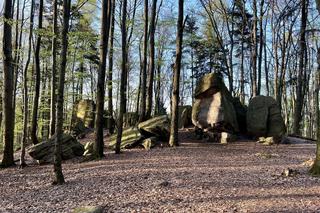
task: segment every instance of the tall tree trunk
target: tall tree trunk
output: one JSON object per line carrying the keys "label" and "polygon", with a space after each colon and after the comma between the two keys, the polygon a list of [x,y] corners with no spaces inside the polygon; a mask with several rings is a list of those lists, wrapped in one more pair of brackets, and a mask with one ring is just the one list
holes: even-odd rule
{"label": "tall tree trunk", "polygon": [[143,57],[143,65],[141,81],[141,103],[140,108],[141,106],[139,122],[140,121],[141,122],[145,120],[146,120],[146,99],[143,97],[146,97],[147,93],[146,87],[147,85],[147,64],[148,64],[147,60],[148,40],[148,0],[144,0],[144,15],[145,19],[144,28],[144,38]]}
{"label": "tall tree trunk", "polygon": [[35,51],[35,90],[33,102],[32,116],[31,133],[31,139],[33,144],[35,144],[39,143],[38,138],[37,140],[37,135],[38,121],[37,123],[38,118],[39,102],[41,78],[40,77],[41,73],[40,62],[40,52],[42,35],[41,35],[43,15],[43,0],[40,0],[39,9],[39,13],[38,28],[39,32],[37,37],[37,41]]}
{"label": "tall tree trunk", "polygon": [[177,26],[177,30],[176,51],[176,59],[174,69],[173,85],[172,98],[171,119],[170,135],[170,139],[169,142],[170,146],[177,146],[179,145],[178,140],[178,115],[179,93],[180,76],[181,66],[182,54],[183,32],[183,28],[184,0],[179,0],[179,12]]}
{"label": "tall tree trunk", "polygon": [[150,118],[151,116],[152,111],[153,93],[153,87],[155,68],[155,36],[156,24],[157,0],[153,0],[152,3],[152,13],[150,23],[150,63],[149,70],[148,85],[146,111],[146,118]]}
{"label": "tall tree trunk", "polygon": [[260,31],[259,42],[259,48],[258,65],[258,79],[257,86],[259,96],[261,92],[261,88],[262,72],[262,61],[263,57],[264,41],[264,32],[263,19],[264,13],[263,9],[264,5],[264,0],[261,0],[260,5],[260,14],[259,27]]}
{"label": "tall tree trunk", "polygon": [[163,47],[159,47],[158,53],[157,68],[157,76],[156,83],[157,81],[156,88],[155,109],[155,113],[156,115],[160,115],[161,96],[161,73],[162,63],[163,51]]}
{"label": "tall tree trunk", "polygon": [[123,0],[122,11],[122,21],[121,25],[122,41],[122,62],[121,66],[122,70],[121,74],[120,91],[120,109],[118,119],[118,129],[116,147],[115,152],[116,154],[120,154],[121,142],[123,127],[123,116],[126,109],[125,110],[126,94],[125,85],[127,82],[127,30],[126,26],[127,18],[127,0]]}
{"label": "tall tree trunk", "polygon": [[253,80],[252,85],[253,97],[259,95],[259,89],[257,86],[257,48],[258,44],[257,39],[257,35],[258,31],[257,24],[258,23],[257,18],[258,20],[257,13],[257,1],[255,0],[253,0],[253,26],[252,41],[253,45],[252,56],[252,76]]}
{"label": "tall tree trunk", "polygon": [[109,133],[112,134],[114,133],[113,114],[113,81],[112,83],[113,77],[113,63],[114,45],[114,41],[115,21],[115,0],[112,0],[112,5],[110,33],[110,43],[109,58],[108,77],[108,117],[109,115],[108,121],[108,125]]}
{"label": "tall tree trunk", "polygon": [[308,0],[302,0],[301,19],[301,25],[300,34],[299,45],[300,49],[299,58],[299,68],[297,77],[296,98],[294,110],[293,132],[294,134],[299,135],[301,134],[301,131],[302,111],[304,99],[304,87],[306,82],[305,81],[305,62],[306,40],[306,27],[307,23],[308,5]]}
{"label": "tall tree trunk", "polygon": [[96,98],[97,106],[95,124],[95,138],[94,151],[97,158],[100,158],[104,156],[103,151],[104,147],[103,128],[103,120],[105,88],[106,64],[106,60],[108,49],[109,34],[110,20],[111,5],[111,0],[102,0],[102,12],[101,27],[100,50],[100,59],[98,75],[97,92],[97,100]]}
{"label": "tall tree trunk", "polygon": [[1,167],[9,167],[14,165],[13,147],[14,137],[14,122],[12,118],[15,112],[12,104],[13,100],[13,78],[12,53],[12,28],[10,22],[12,18],[12,0],[5,0],[4,5],[4,18],[3,31],[3,43],[2,47],[3,51],[3,74],[4,78],[3,99],[3,142],[4,146],[3,157],[1,164]]}
{"label": "tall tree trunk", "polygon": [[28,90],[27,79],[29,66],[31,58],[32,41],[33,33],[34,10],[34,0],[31,1],[30,18],[30,25],[29,29],[28,48],[27,59],[25,67],[23,73],[23,132],[21,144],[21,148],[20,165],[22,168],[26,165],[25,160],[25,151],[28,135],[28,118],[29,114],[28,99]]}
{"label": "tall tree trunk", "polygon": [[52,67],[51,86],[51,94],[50,113],[50,137],[51,137],[55,134],[56,116],[56,80],[57,82],[56,77],[57,69],[56,65],[57,61],[56,59],[57,51],[57,36],[58,32],[57,25],[57,19],[58,15],[57,6],[57,0],[53,0],[53,29],[52,48]]}
{"label": "tall tree trunk", "polygon": [[[264,61],[265,77],[266,90],[266,94],[268,97],[270,93],[269,88],[269,68],[267,58],[268,60],[267,53],[267,44],[266,46],[267,35],[268,34],[264,33]],[[267,29],[267,22],[266,22],[264,28],[266,33]]]}
{"label": "tall tree trunk", "polygon": [[58,93],[56,107],[56,117],[57,119],[55,132],[56,136],[55,140],[54,161],[54,171],[55,175],[54,179],[53,184],[62,184],[65,182],[64,177],[62,171],[61,145],[63,134],[63,124],[64,118],[63,114],[64,100],[64,87],[67,58],[68,46],[68,34],[69,26],[70,12],[70,8],[71,0],[63,0],[63,23],[61,39],[62,40],[61,47],[62,47],[61,52],[61,59],[58,84]]}

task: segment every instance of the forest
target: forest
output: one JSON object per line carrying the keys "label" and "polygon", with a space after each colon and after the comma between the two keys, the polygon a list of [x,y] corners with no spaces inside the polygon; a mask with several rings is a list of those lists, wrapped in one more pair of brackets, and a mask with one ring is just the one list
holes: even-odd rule
{"label": "forest", "polygon": [[320,0],[45,0],[1,0],[0,5],[0,92],[0,212],[240,212],[320,212],[319,190],[320,162],[320,110],[319,102],[320,80]]}

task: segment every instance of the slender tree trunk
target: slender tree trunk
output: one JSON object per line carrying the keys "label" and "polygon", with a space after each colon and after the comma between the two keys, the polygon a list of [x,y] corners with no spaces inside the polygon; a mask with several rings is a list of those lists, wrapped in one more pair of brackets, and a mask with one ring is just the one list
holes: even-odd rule
{"label": "slender tree trunk", "polygon": [[26,166],[25,159],[25,151],[28,135],[28,118],[29,114],[28,99],[28,87],[27,83],[28,81],[27,79],[29,66],[31,58],[32,41],[33,33],[34,10],[34,2],[33,0],[31,1],[30,18],[30,22],[29,33],[28,44],[29,44],[28,48],[27,59],[25,67],[23,73],[23,124],[23,132],[21,144],[21,146],[20,167],[22,167]]}
{"label": "slender tree trunk", "polygon": [[12,0],[4,0],[4,20],[3,29],[3,38],[2,42],[3,42],[2,48],[3,52],[3,74],[4,78],[3,99],[3,141],[4,147],[3,158],[1,163],[1,167],[9,167],[14,165],[13,147],[14,137],[14,121],[11,119],[14,115],[14,109],[12,104],[13,100],[13,78],[12,53],[12,28],[10,24],[10,20],[12,19]]}
{"label": "slender tree trunk", "polygon": [[152,111],[153,93],[153,87],[155,68],[155,40],[156,20],[156,16],[157,4],[157,0],[153,0],[152,3],[152,13],[150,23],[150,63],[149,70],[148,85],[146,109],[146,118],[150,118],[151,116]]}
{"label": "slender tree trunk", "polygon": [[257,48],[258,44],[257,39],[257,35],[258,31],[257,24],[258,23],[257,19],[257,1],[255,0],[253,0],[253,16],[254,14],[253,21],[253,33],[252,40],[253,44],[252,57],[252,74],[253,80],[252,85],[253,97],[259,95],[259,90],[257,86]]}
{"label": "slender tree trunk", "polygon": [[264,0],[261,0],[260,5],[260,14],[259,27],[260,31],[259,42],[259,48],[258,65],[258,82],[257,87],[258,91],[258,95],[260,95],[261,91],[261,87],[262,73],[262,61],[263,57],[264,41],[264,33],[263,18],[264,14],[263,10],[264,4]]}
{"label": "slender tree trunk", "polygon": [[109,133],[112,134],[114,133],[113,116],[113,81],[112,83],[113,77],[113,62],[114,44],[114,40],[115,20],[115,0],[112,0],[112,7],[110,33],[110,43],[109,58],[108,77],[108,114],[109,118],[108,119],[108,123]]}
{"label": "slender tree trunk", "polygon": [[[244,70],[244,43],[243,39],[245,38],[242,37],[241,44],[241,51],[240,68],[240,99],[241,103],[245,104],[245,87]],[[242,36],[245,35],[242,32]]]}
{"label": "slender tree trunk", "polygon": [[40,77],[41,73],[40,62],[40,56],[41,38],[42,40],[41,32],[42,28],[43,12],[43,0],[40,0],[39,9],[39,13],[38,28],[39,32],[37,37],[37,41],[35,51],[35,90],[33,104],[32,114],[31,135],[31,139],[33,144],[35,144],[39,143],[38,138],[37,140],[38,116],[39,105],[40,87],[41,82]]}
{"label": "slender tree trunk", "polygon": [[120,155],[121,142],[123,127],[123,116],[125,112],[126,92],[125,87],[126,89],[125,85],[127,81],[127,30],[126,26],[127,18],[127,0],[123,0],[122,11],[122,21],[121,25],[122,39],[122,64],[121,66],[122,70],[121,74],[120,91],[120,109],[118,119],[118,129],[116,147],[115,153]]}
{"label": "slender tree trunk", "polygon": [[296,96],[296,100],[294,110],[293,132],[294,134],[299,135],[301,134],[301,129],[302,111],[304,99],[304,89],[305,83],[304,79],[305,79],[305,62],[306,40],[306,27],[307,23],[308,5],[308,0],[302,0],[301,19],[301,25],[300,34],[299,45],[300,49],[299,58],[299,69],[297,79]]}
{"label": "slender tree trunk", "polygon": [[58,92],[56,108],[56,118],[57,118],[55,134],[56,134],[55,142],[54,159],[54,170],[55,176],[53,184],[62,184],[65,182],[64,177],[62,171],[61,145],[63,134],[63,124],[64,118],[63,114],[64,100],[64,87],[67,58],[68,46],[68,34],[69,26],[70,12],[70,8],[71,0],[63,0],[63,23],[61,39],[62,40],[61,47],[62,47],[61,52],[61,59],[58,84]]}
{"label": "slender tree trunk", "polygon": [[142,41],[143,37],[141,37],[139,43],[139,58],[140,70],[139,79],[138,90],[137,99],[136,108],[136,112],[139,116],[140,105],[141,99],[141,85],[143,68],[142,55]]}
{"label": "slender tree trunk", "polygon": [[111,0],[102,0],[102,14],[101,27],[100,50],[100,60],[98,76],[97,91],[97,100],[96,98],[97,106],[95,124],[96,133],[95,134],[95,140],[94,149],[96,157],[100,158],[104,156],[103,149],[104,151],[103,125],[104,100],[105,92],[105,86],[106,64],[106,60],[108,49],[109,34],[110,20],[111,5]]}
{"label": "slender tree trunk", "polygon": [[146,87],[147,85],[147,64],[148,64],[147,60],[148,40],[148,0],[144,0],[144,14],[145,18],[144,29],[144,38],[143,57],[143,65],[141,83],[141,103],[140,108],[141,106],[139,122],[140,121],[141,122],[145,120],[146,120],[146,99],[142,97],[146,97],[147,93]]}
{"label": "slender tree trunk", "polygon": [[172,96],[171,120],[170,134],[170,138],[169,142],[170,146],[177,146],[179,145],[178,138],[178,116],[179,94],[180,75],[181,67],[182,54],[183,32],[183,28],[184,0],[179,0],[179,11],[177,27],[177,31],[176,50],[176,59],[174,69],[173,87]]}
{"label": "slender tree trunk", "polygon": [[56,116],[56,81],[57,65],[56,67],[57,59],[56,61],[57,49],[57,35],[58,37],[57,20],[58,15],[57,6],[57,0],[53,0],[53,29],[52,48],[52,67],[51,86],[51,94],[50,113],[50,137],[51,137],[55,134]]}
{"label": "slender tree trunk", "polygon": [[[267,48],[266,41],[267,37],[266,33],[265,33],[264,34],[264,61],[265,77],[266,90],[266,94],[268,97],[270,93],[269,86],[269,68],[267,58],[268,60],[267,53]],[[266,21],[265,28],[265,32],[266,32],[267,27],[267,23]]]}
{"label": "slender tree trunk", "polygon": [[156,88],[156,93],[155,114],[158,115],[160,114],[160,110],[161,100],[160,95],[161,97],[161,70],[162,66],[163,48],[161,47],[160,46],[158,52],[157,69],[157,76],[156,83],[157,81]]}

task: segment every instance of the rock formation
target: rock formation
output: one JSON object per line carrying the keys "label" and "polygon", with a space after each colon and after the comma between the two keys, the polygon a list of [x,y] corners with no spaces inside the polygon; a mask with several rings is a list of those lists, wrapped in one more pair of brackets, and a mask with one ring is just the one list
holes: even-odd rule
{"label": "rock formation", "polygon": [[233,102],[234,101],[232,96],[226,87],[221,76],[216,73],[211,73],[202,77],[199,82],[196,88],[195,93],[195,100],[194,105],[192,111],[192,121],[194,125],[198,128],[205,130],[210,130],[224,132],[229,132],[233,133],[239,131],[237,116],[236,111],[234,107]]}
{"label": "rock formation", "polygon": [[283,118],[282,117],[280,109],[275,99],[271,97],[261,96],[257,96],[251,100],[248,107],[247,116],[247,126],[248,134],[255,137],[274,137],[275,139],[279,139],[285,134],[286,130]]}

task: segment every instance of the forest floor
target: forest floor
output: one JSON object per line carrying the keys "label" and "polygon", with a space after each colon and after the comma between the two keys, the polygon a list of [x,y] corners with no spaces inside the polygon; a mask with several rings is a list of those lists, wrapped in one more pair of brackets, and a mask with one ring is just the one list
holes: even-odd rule
{"label": "forest floor", "polygon": [[[222,145],[209,143],[193,140],[190,133],[184,131],[181,135],[181,146],[177,148],[158,148],[148,151],[141,149],[129,150],[120,155],[116,155],[108,151],[104,160],[80,163],[81,159],[64,162],[63,166],[66,184],[61,186],[51,186],[52,166],[46,165],[40,166],[29,160],[29,166],[24,169],[12,168],[0,171],[0,212],[71,212],[74,208],[84,206],[103,206],[106,212],[320,212],[320,179],[307,175],[308,167],[303,163],[314,156],[315,144],[306,144],[263,146],[254,142],[244,141]],[[295,169],[299,173],[292,177],[285,177],[280,174],[287,168]]]}

